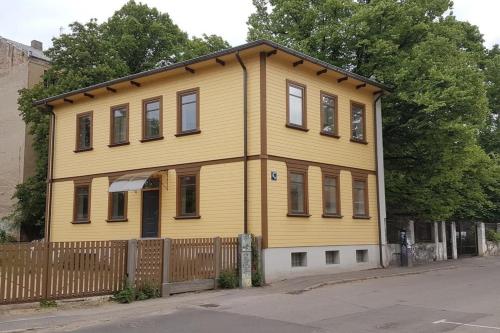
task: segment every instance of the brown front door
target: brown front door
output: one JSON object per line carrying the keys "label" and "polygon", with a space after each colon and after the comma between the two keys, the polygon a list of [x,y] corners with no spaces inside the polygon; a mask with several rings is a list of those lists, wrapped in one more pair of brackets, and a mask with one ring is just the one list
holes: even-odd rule
{"label": "brown front door", "polygon": [[141,238],[155,238],[159,237],[160,229],[159,231],[160,215],[160,192],[159,183],[157,179],[150,179],[145,185],[145,187],[142,192],[142,211],[141,234]]}

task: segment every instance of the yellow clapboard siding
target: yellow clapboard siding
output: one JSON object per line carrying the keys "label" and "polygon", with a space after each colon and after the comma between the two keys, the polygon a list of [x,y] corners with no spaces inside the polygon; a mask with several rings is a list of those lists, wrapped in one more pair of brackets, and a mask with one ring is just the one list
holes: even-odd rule
{"label": "yellow clapboard siding", "polygon": [[[161,237],[180,238],[205,237],[234,237],[243,232],[243,184],[240,180],[243,176],[243,162],[203,166],[200,171],[200,219],[176,220],[176,177],[175,170],[170,170],[162,175],[161,201],[161,219],[160,223]],[[90,224],[72,224],[73,208],[74,185],[72,181],[61,182],[55,183],[53,195],[54,213],[51,232],[53,241],[99,240],[140,238],[141,212],[141,192],[128,192],[128,222],[107,222],[108,206],[108,177],[100,177],[92,179],[91,192],[91,209]]]}
{"label": "yellow clapboard siding", "polygon": [[[268,154],[353,167],[371,170],[375,170],[374,137],[374,118],[372,105],[373,99],[371,92],[357,91],[352,85],[345,83],[340,84],[330,78],[324,78],[311,71],[293,67],[288,63],[276,60],[272,57],[268,59],[267,70],[267,83],[268,137]],[[287,79],[306,85],[307,95],[307,124],[309,131],[305,132],[285,127],[286,121],[286,83]],[[324,136],[320,135],[320,90],[325,91],[338,96],[339,139]],[[350,100],[366,104],[366,127],[367,145],[356,143],[350,141]]]}
{"label": "yellow clapboard siding", "polygon": [[370,220],[352,219],[352,181],[350,172],[342,171],[340,176],[341,202],[342,219],[322,218],[322,198],[321,169],[317,167],[309,167],[308,174],[309,213],[312,215],[308,218],[298,217],[287,217],[287,170],[285,162],[269,161],[269,170],[278,171],[278,181],[268,181],[269,233],[269,247],[284,247],[361,244],[378,244],[378,231],[375,176],[370,175],[368,179],[369,203],[369,211],[371,216]]}

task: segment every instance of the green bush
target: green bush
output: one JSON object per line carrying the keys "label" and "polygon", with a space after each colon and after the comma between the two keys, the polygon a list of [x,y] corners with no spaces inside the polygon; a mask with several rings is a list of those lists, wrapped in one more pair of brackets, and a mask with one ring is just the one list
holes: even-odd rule
{"label": "green bush", "polygon": [[15,238],[7,233],[5,230],[1,229],[0,230],[0,244],[5,243],[14,242],[15,240]]}
{"label": "green bush", "polygon": [[495,242],[500,242],[500,233],[496,232],[493,230],[486,230],[486,238],[488,241]]}
{"label": "green bush", "polygon": [[120,303],[129,303],[133,302],[136,298],[137,294],[135,288],[129,284],[127,283],[123,289],[117,292],[112,296],[112,300],[117,302]]}
{"label": "green bush", "polygon": [[238,278],[236,272],[233,270],[224,270],[226,271],[222,271],[218,279],[218,284],[220,288],[229,289],[230,289],[238,287]]}
{"label": "green bush", "polygon": [[119,303],[130,303],[137,300],[137,301],[160,297],[161,294],[159,288],[149,281],[144,281],[140,286],[136,288],[127,283],[123,289],[117,292],[112,296],[112,300],[113,300]]}
{"label": "green bush", "polygon": [[263,282],[262,280],[262,276],[260,270],[254,270],[256,271],[252,271],[252,286],[254,287],[258,287],[262,286]]}
{"label": "green bush", "polygon": [[41,300],[40,303],[40,307],[43,308],[48,308],[57,307],[57,304],[55,300]]}

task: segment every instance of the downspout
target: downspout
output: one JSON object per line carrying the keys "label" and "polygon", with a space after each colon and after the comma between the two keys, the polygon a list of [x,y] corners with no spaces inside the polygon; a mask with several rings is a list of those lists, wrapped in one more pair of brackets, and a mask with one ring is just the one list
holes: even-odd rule
{"label": "downspout", "polygon": [[[383,155],[382,131],[382,119],[381,110],[379,110],[377,105],[384,93],[380,93],[375,99],[373,104],[374,108],[375,149],[376,165],[376,175],[377,179],[376,183],[377,195],[377,209],[379,216],[378,215],[379,243],[379,260],[382,268],[387,268],[384,264],[383,237],[382,233],[386,231],[386,227],[382,228],[382,220],[384,220],[384,226],[386,217],[385,208],[385,182],[379,178],[384,177],[383,162]],[[382,198],[382,190],[383,192],[383,199],[384,203],[382,208],[381,202]],[[382,155],[378,152],[380,147]],[[380,111],[380,117],[378,114]],[[383,207],[383,213],[381,210]],[[379,158],[382,159],[380,162]],[[378,137],[380,133],[380,138]]]}
{"label": "downspout", "polygon": [[243,111],[244,115],[243,127],[244,137],[244,152],[243,156],[244,168],[244,233],[247,234],[248,232],[248,136],[247,115],[248,111],[247,92],[247,84],[248,78],[247,69],[240,56],[238,51],[236,57],[243,70],[243,97],[244,107]]}
{"label": "downspout", "polygon": [[53,174],[54,154],[55,132],[55,114],[53,111],[53,107],[49,105],[46,105],[46,111],[50,113],[49,141],[48,157],[49,163],[47,173],[47,190],[46,192],[47,196],[46,200],[45,233],[45,241],[50,242],[50,229],[52,206],[52,194]]}

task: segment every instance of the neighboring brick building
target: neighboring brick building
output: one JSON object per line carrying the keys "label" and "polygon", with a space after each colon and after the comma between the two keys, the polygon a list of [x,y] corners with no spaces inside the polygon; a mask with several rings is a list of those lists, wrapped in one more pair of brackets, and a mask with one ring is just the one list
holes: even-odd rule
{"label": "neighboring brick building", "polygon": [[44,72],[49,66],[49,59],[43,54],[42,43],[34,40],[29,46],[0,37],[0,156],[0,219],[9,214],[14,202],[11,198],[15,190],[15,186],[33,174],[35,170],[35,156],[31,144],[31,139],[26,126],[18,111],[18,90],[25,88],[30,88],[40,81]]}

